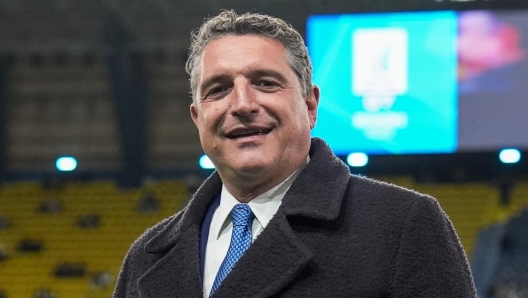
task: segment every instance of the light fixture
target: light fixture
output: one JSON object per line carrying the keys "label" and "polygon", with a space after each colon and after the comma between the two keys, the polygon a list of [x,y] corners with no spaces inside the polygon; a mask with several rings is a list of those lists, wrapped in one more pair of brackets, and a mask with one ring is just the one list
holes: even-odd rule
{"label": "light fixture", "polygon": [[521,156],[521,152],[517,149],[511,148],[507,149],[505,149],[501,150],[499,154],[499,158],[501,162],[510,164],[515,163],[516,163],[520,160]]}
{"label": "light fixture", "polygon": [[347,160],[348,165],[352,167],[361,167],[365,166],[368,162],[368,157],[365,153],[355,152],[357,153],[352,153],[348,155]]}
{"label": "light fixture", "polygon": [[214,165],[207,155],[204,155],[200,157],[199,162],[200,167],[204,169],[214,169],[215,167]]}
{"label": "light fixture", "polygon": [[77,167],[78,163],[76,159],[74,157],[70,156],[65,156],[57,158],[56,163],[56,169],[62,172],[69,172],[74,171]]}

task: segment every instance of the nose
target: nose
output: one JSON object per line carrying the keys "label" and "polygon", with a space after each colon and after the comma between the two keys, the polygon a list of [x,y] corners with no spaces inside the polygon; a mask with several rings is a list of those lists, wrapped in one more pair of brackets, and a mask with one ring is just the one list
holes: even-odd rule
{"label": "nose", "polygon": [[240,79],[234,83],[232,95],[232,102],[231,109],[233,115],[245,117],[258,113],[260,107],[257,100],[257,96],[255,90],[251,87],[251,83],[244,79]]}

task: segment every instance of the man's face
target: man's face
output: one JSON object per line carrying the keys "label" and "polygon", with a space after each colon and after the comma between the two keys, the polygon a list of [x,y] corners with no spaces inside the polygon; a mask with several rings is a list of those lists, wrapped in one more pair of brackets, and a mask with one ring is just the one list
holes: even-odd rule
{"label": "man's face", "polygon": [[201,57],[196,94],[196,106],[191,104],[191,115],[198,129],[202,146],[206,154],[211,158],[222,178],[234,179],[246,176],[255,179],[255,183],[274,180],[278,183],[288,177],[305,159],[310,147],[310,131],[315,124],[319,93],[316,86],[304,99],[298,78],[290,67],[286,55],[286,51],[280,42],[264,37],[252,35],[227,35],[211,42],[205,47]]}

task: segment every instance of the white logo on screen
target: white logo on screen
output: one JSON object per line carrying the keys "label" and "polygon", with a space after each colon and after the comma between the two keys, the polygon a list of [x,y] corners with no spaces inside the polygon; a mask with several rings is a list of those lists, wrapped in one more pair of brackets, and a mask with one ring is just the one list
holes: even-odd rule
{"label": "white logo on screen", "polygon": [[353,32],[352,41],[352,91],[354,95],[362,98],[362,104],[364,111],[355,112],[352,116],[352,126],[363,131],[366,137],[373,140],[391,141],[395,138],[397,130],[406,128],[408,124],[408,113],[391,111],[397,96],[405,94],[408,89],[408,35],[406,30],[402,28],[370,28],[368,29],[358,29]]}
{"label": "white logo on screen", "polygon": [[408,36],[406,30],[399,28],[377,28],[373,29],[358,29],[353,32],[352,44],[353,48],[352,67],[352,89],[354,95],[363,97],[366,101],[364,105],[365,110],[375,112],[384,109],[390,109],[394,101],[396,96],[406,93],[408,80]]}

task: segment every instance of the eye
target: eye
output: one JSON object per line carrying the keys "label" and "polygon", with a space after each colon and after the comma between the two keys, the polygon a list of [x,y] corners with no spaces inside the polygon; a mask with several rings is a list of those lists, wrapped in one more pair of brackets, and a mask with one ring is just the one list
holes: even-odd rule
{"label": "eye", "polygon": [[260,88],[267,90],[274,90],[279,88],[279,84],[276,82],[272,80],[266,79],[261,79],[254,83],[254,85]]}
{"label": "eye", "polygon": [[270,86],[275,85],[275,83],[271,81],[267,80],[262,80],[257,83],[257,84],[261,86]]}
{"label": "eye", "polygon": [[209,94],[213,94],[222,92],[227,90],[228,88],[225,86],[218,86],[214,88],[209,92]]}
{"label": "eye", "polygon": [[230,90],[230,87],[225,85],[219,85],[210,89],[206,96],[208,98],[214,97],[213,98],[221,96],[221,95]]}

